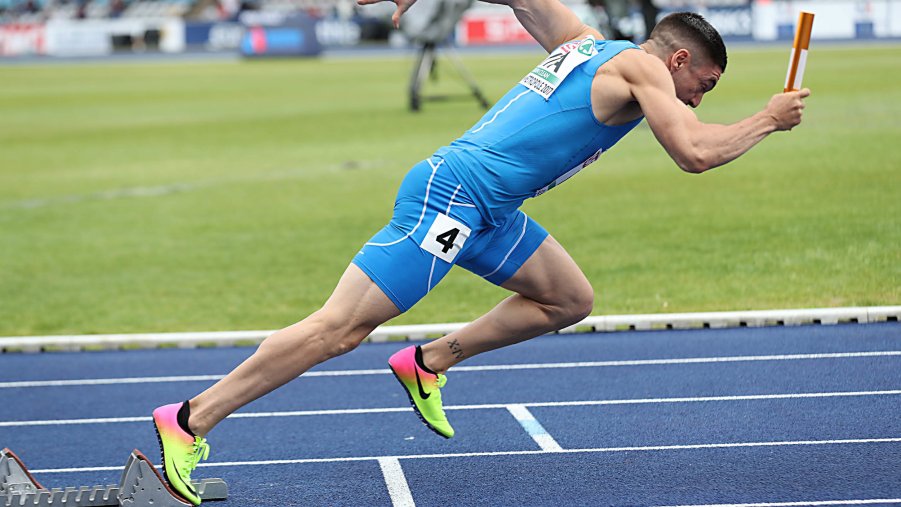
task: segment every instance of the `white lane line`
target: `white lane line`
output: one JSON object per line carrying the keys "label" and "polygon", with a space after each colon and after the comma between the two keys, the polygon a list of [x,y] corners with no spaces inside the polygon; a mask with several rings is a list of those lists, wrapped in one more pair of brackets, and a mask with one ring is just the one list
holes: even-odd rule
{"label": "white lane line", "polygon": [[[870,351],[862,352],[744,356],[712,357],[584,362],[546,363],[529,363],[504,365],[458,366],[453,368],[453,373],[462,372],[499,371],[545,369],[591,368],[669,365],[774,361],[818,360],[885,357],[901,357],[901,351]],[[171,376],[93,379],[51,380],[0,382],[0,389],[42,387],[79,386],[123,384],[206,381],[218,381],[225,375],[197,375],[195,376]],[[379,375],[391,373],[389,369],[378,369],[314,371],[304,373],[300,378],[346,376]]]}
{"label": "white lane line", "polygon": [[901,503],[901,499],[861,499],[859,500],[837,500],[815,501],[791,502],[759,503],[729,504],[692,504],[673,506],[659,506],[662,507],[785,507],[808,506],[826,506],[849,505],[895,504]]}
{"label": "white lane line", "polygon": [[[45,380],[41,381],[22,381],[0,382],[0,389],[17,388],[46,387],[83,386],[126,384],[163,383],[209,381],[218,381],[226,376],[223,374],[211,375],[175,376],[110,378],[100,379]],[[364,369],[359,370],[316,371],[304,373],[303,377],[362,376],[367,375],[381,375],[390,373],[390,369]]]}
{"label": "white lane line", "polygon": [[[882,391],[865,391],[774,394],[722,396],[632,399],[594,400],[520,403],[515,405],[532,408],[541,407],[564,407],[653,404],[750,401],[790,399],[806,399],[901,395],[901,390],[884,390]],[[389,407],[383,408],[343,409],[268,412],[236,413],[228,416],[228,419],[296,417],[326,415],[345,415],[407,412],[413,409],[409,407]],[[42,420],[0,421],[0,427],[18,427],[41,426],[146,422],[152,421],[150,416],[131,417]],[[469,410],[506,409],[513,404],[482,404],[480,405],[453,405],[444,407],[445,410]]]}
{"label": "white lane line", "polygon": [[398,459],[393,457],[381,457],[378,461],[386,483],[393,507],[416,507],[411,492],[400,463]]}
{"label": "white lane line", "polygon": [[7,427],[24,427],[81,425],[92,424],[118,424],[125,423],[148,422],[153,419],[149,416],[140,416],[136,417],[97,418],[73,419],[41,420],[6,421],[0,422],[0,428]]}
{"label": "white lane line", "polygon": [[[201,463],[198,467],[236,467],[282,465],[346,462],[377,461],[384,458],[401,460],[406,459],[433,459],[556,454],[607,453],[642,452],[655,452],[739,448],[810,446],[901,443],[901,438],[879,438],[875,439],[812,440],[800,441],[749,442],[677,445],[644,446],[576,449],[564,449],[553,451],[538,450],[481,452],[411,455],[292,459]],[[30,470],[32,474],[45,473],[69,473],[122,470],[122,466],[116,467],[101,467],[69,468]]]}
{"label": "white lane line", "polygon": [[519,404],[509,405],[506,408],[539,446],[541,450],[550,451],[558,451],[562,449],[561,447],[539,422],[538,422],[525,405]]}

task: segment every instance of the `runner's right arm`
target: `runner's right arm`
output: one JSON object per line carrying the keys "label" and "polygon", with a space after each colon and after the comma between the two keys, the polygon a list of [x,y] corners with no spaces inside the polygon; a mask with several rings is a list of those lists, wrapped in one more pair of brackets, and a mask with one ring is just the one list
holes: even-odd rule
{"label": "runner's right arm", "polygon": [[750,117],[729,125],[710,124],[701,122],[690,108],[677,98],[673,81],[667,69],[657,57],[637,51],[628,53],[619,68],[623,78],[627,83],[632,96],[639,104],[654,135],[681,169],[691,173],[700,173],[725,164],[742,155],[773,132],[790,130],[801,122],[804,105],[803,99],[810,94],[810,90],[777,94],[773,96],[765,108]]}

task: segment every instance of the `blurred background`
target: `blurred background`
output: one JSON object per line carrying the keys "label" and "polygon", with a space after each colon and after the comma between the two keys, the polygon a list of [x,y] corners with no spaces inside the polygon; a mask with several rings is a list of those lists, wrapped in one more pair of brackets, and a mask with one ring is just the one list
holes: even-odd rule
{"label": "blurred background", "polygon": [[[391,27],[392,2],[360,8],[349,0],[0,0],[0,336],[58,334],[276,329],[303,318],[323,303],[358,248],[389,220],[397,187],[408,169],[460,135],[545,55],[507,8],[466,0],[419,0],[397,31]],[[730,52],[724,79],[696,111],[703,122],[730,123],[758,112],[783,87],[798,11],[817,13],[804,85],[813,89],[801,127],[772,136],[735,162],[700,176],[682,174],[643,124],[576,178],[523,207],[566,247],[596,288],[596,315],[888,305],[901,304],[901,31],[901,0],[728,0],[688,1],[568,0],[564,3],[607,36],[641,41],[654,20],[674,10],[700,11],[722,33]],[[507,294],[462,270],[454,270],[427,298],[395,323],[460,322],[475,319]]]}
{"label": "blurred background", "polygon": [[[94,56],[153,52],[172,53],[229,52],[247,55],[278,54],[317,55],[324,49],[351,48],[399,47],[411,44],[428,26],[452,24],[455,30],[437,30],[460,46],[515,45],[532,42],[505,7],[466,0],[437,0],[415,4],[407,23],[417,25],[410,30],[394,32],[389,19],[394,7],[390,2],[361,8],[352,0],[0,0],[0,56]],[[607,38],[629,38],[640,42],[658,17],[679,9],[702,12],[729,41],[770,41],[791,39],[797,12],[803,9],[817,12],[815,38],[837,40],[869,40],[901,37],[901,3],[897,0],[823,0],[809,1],[763,0],[563,0],[586,22],[601,29]]]}

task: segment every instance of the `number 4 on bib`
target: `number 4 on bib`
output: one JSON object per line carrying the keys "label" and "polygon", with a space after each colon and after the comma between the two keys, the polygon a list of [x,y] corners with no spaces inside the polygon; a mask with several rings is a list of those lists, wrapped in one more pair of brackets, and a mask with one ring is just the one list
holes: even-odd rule
{"label": "number 4 on bib", "polygon": [[425,250],[448,263],[452,263],[462,248],[465,242],[471,233],[471,229],[462,223],[442,213],[438,213],[420,246]]}
{"label": "number 4 on bib", "polygon": [[442,253],[446,253],[450,251],[454,246],[454,241],[460,232],[459,228],[454,228],[444,233],[440,234],[436,237],[436,241],[443,246]]}

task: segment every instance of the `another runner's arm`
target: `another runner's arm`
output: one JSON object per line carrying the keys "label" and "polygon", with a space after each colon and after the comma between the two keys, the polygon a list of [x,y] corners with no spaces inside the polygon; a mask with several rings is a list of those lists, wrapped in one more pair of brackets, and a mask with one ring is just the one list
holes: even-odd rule
{"label": "another runner's arm", "polygon": [[728,163],[745,153],[771,133],[782,130],[789,130],[800,123],[804,97],[809,95],[809,90],[775,95],[763,110],[734,124],[722,125],[702,123],[690,108],[677,98],[673,81],[667,69],[656,57],[635,52],[637,57],[630,65],[622,66],[623,77],[629,85],[633,97],[639,104],[655,136],[674,161],[686,172],[700,173]]}
{"label": "another runner's arm", "polygon": [[[501,4],[510,6],[523,27],[550,53],[562,43],[589,35],[593,35],[596,40],[602,40],[603,36],[596,30],[586,25],[568,8],[558,0],[481,0],[487,3]],[[393,0],[398,7],[392,17],[395,27],[399,26],[400,17],[418,0]],[[377,3],[385,0],[357,0],[357,4],[364,5]]]}

